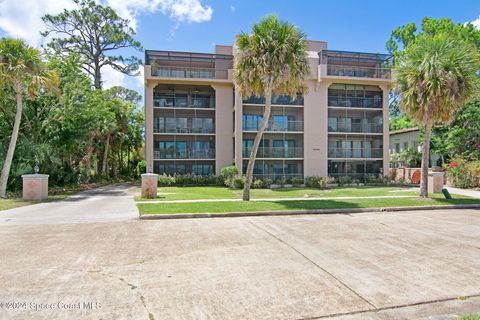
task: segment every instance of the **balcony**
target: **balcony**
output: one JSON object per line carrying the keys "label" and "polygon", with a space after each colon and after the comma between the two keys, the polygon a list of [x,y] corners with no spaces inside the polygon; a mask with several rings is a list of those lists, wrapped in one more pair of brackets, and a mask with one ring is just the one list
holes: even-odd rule
{"label": "balcony", "polygon": [[192,108],[211,109],[215,109],[215,97],[196,97],[186,96],[176,97],[161,95],[154,97],[154,108]]}
{"label": "balcony", "polygon": [[362,108],[374,108],[381,109],[383,106],[382,99],[380,98],[353,97],[352,97],[328,96],[328,107]]}
{"label": "balcony", "polygon": [[[303,147],[294,147],[290,148],[280,147],[259,147],[257,153],[256,158],[304,158],[304,151]],[[249,158],[251,153],[252,148],[243,148],[243,158]]]}
{"label": "balcony", "polygon": [[[304,121],[287,121],[283,122],[275,121],[270,120],[267,124],[265,131],[274,132],[303,132],[304,128]],[[243,131],[254,132],[258,131],[259,124],[244,122],[243,125]]]}
{"label": "balcony", "polygon": [[[299,106],[304,105],[304,100],[302,95],[298,95],[296,99],[291,99],[291,97],[290,96],[280,95],[276,95],[272,97],[272,105],[297,105]],[[265,97],[263,97],[251,96],[251,97],[244,99],[243,102],[245,104],[257,104],[264,105],[265,103]]]}
{"label": "balcony", "polygon": [[199,79],[217,79],[228,80],[228,70],[224,69],[206,68],[186,67],[166,66],[157,66],[153,65],[151,68],[151,74],[153,77],[174,78],[181,78],[188,79],[186,78]]}
{"label": "balcony", "polygon": [[319,73],[319,78],[328,77],[342,77],[387,80],[391,79],[392,55],[382,54],[355,52],[328,50],[324,50],[319,53],[320,62]]}
{"label": "balcony", "polygon": [[209,128],[205,127],[201,128],[183,127],[171,128],[163,128],[155,127],[154,125],[154,133],[158,133],[179,134],[213,134],[215,133],[213,128]]}
{"label": "balcony", "polygon": [[378,125],[369,123],[365,124],[350,123],[346,123],[343,121],[338,121],[336,125],[337,126],[333,126],[329,125],[328,132],[338,133],[382,133],[383,131],[383,125]]}
{"label": "balcony", "polygon": [[368,67],[332,65],[327,65],[327,75],[331,76],[348,77],[374,78],[387,79],[391,79],[391,72],[390,68],[377,67],[371,68],[373,67]]}
{"label": "balcony", "polygon": [[383,158],[383,148],[369,148],[368,149],[362,148],[328,148],[328,158]]}
{"label": "balcony", "polygon": [[195,159],[215,159],[215,149],[197,150],[173,149],[155,149],[154,152],[154,159],[182,160]]}

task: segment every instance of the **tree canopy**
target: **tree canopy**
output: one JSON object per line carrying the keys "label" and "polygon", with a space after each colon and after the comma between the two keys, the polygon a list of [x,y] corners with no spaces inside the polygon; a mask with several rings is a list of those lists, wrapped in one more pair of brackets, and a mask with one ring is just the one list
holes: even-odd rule
{"label": "tree canopy", "polygon": [[132,48],[142,50],[141,44],[134,39],[135,32],[129,25],[129,21],[120,17],[112,8],[99,4],[92,0],[74,0],[78,8],[71,10],[66,9],[58,15],[46,15],[42,18],[47,30],[41,33],[44,37],[51,36],[52,38],[47,47],[57,54],[65,55],[76,54],[80,58],[81,68],[89,74],[94,80],[94,85],[98,90],[102,85],[102,76],[101,71],[104,67],[109,66],[116,70],[129,75],[135,74],[142,62],[135,56],[125,57],[116,53],[119,49]]}

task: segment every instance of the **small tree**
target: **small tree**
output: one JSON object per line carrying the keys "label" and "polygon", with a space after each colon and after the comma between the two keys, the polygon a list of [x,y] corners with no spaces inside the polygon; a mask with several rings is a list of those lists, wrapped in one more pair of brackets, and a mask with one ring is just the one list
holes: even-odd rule
{"label": "small tree", "polygon": [[429,196],[427,190],[430,143],[430,137],[434,121],[449,122],[455,111],[462,107],[467,97],[472,93],[474,84],[477,79],[476,73],[479,68],[479,54],[473,47],[466,42],[443,33],[433,35],[423,34],[418,35],[415,39],[409,42],[405,50],[397,53],[397,61],[395,69],[395,87],[401,95],[401,107],[411,118],[424,127],[424,142],[422,148],[422,162],[421,169],[422,175],[420,191],[420,196],[424,198]]}
{"label": "small tree", "polygon": [[263,19],[258,23],[253,25],[251,34],[242,33],[237,36],[234,58],[234,73],[235,83],[243,96],[257,95],[265,97],[265,105],[263,117],[253,144],[247,168],[243,194],[243,200],[248,201],[250,197],[250,189],[252,181],[255,159],[259,145],[270,116],[272,94],[287,94],[296,99],[298,91],[304,91],[304,82],[309,70],[307,58],[307,47],[305,34],[294,25],[283,21],[279,21],[277,17],[273,15]]}
{"label": "small tree", "polygon": [[65,55],[76,54],[81,58],[82,68],[94,79],[94,86],[99,90],[102,86],[102,80],[101,71],[104,67],[109,66],[118,71],[130,75],[138,70],[141,61],[133,56],[126,58],[119,55],[112,55],[116,50],[124,48],[131,48],[142,50],[140,43],[133,38],[135,32],[128,24],[128,20],[122,18],[110,7],[101,5],[92,0],[74,0],[79,9],[65,10],[57,15],[45,15],[42,19],[46,25],[46,31],[42,32],[42,36],[56,35],[48,45],[54,52]]}
{"label": "small tree", "polygon": [[36,49],[29,46],[21,40],[8,38],[2,38],[0,41],[0,86],[9,86],[14,89],[15,95],[16,107],[15,118],[9,145],[0,177],[0,198],[6,198],[6,189],[13,157],[16,146],[23,110],[23,101],[25,95],[30,99],[35,99],[40,90],[56,91],[59,83],[59,78],[57,74],[47,69],[41,58],[40,52]]}

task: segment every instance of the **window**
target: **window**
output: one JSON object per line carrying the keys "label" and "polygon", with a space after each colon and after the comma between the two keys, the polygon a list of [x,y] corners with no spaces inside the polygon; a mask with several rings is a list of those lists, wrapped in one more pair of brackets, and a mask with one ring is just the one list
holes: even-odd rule
{"label": "window", "polygon": [[213,127],[213,118],[193,118],[192,121],[192,132],[197,133],[212,133],[214,132]]}
{"label": "window", "polygon": [[409,145],[409,143],[408,142],[404,142],[403,145],[403,150],[404,150],[408,149]]}
{"label": "window", "polygon": [[243,118],[243,130],[248,131],[256,131],[258,128],[263,117],[262,115],[244,114],[242,118]]}

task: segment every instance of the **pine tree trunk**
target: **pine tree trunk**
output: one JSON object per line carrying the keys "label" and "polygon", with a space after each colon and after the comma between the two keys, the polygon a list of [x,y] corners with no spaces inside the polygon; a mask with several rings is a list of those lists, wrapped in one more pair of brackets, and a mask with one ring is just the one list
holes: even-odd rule
{"label": "pine tree trunk", "polygon": [[428,120],[425,126],[424,141],[422,148],[422,155],[421,174],[420,197],[424,198],[428,198],[428,179],[429,163],[430,143],[431,133],[433,122],[430,120]]}
{"label": "pine tree trunk", "polygon": [[250,191],[253,175],[255,160],[258,149],[270,116],[271,109],[272,87],[272,81],[270,78],[266,89],[265,100],[265,107],[262,121],[261,122],[252,147],[246,173],[243,194],[243,201],[250,201]]}
{"label": "pine tree trunk", "polygon": [[23,88],[21,83],[17,82],[14,85],[16,96],[16,111],[13,129],[12,130],[12,134],[0,177],[0,198],[6,198],[6,190],[11,166],[13,159],[14,152],[16,147],[23,109],[23,101],[22,94]]}
{"label": "pine tree trunk", "polygon": [[102,173],[104,176],[108,176],[108,171],[107,173],[108,167],[108,156],[110,140],[110,134],[108,134],[106,139],[102,165]]}

